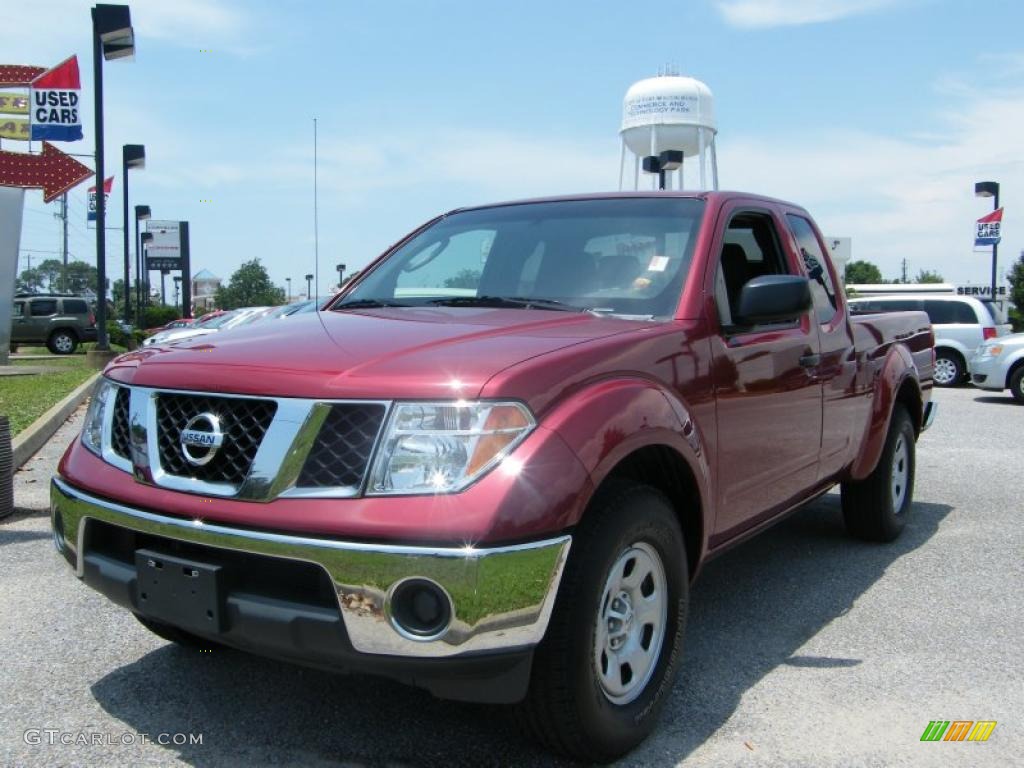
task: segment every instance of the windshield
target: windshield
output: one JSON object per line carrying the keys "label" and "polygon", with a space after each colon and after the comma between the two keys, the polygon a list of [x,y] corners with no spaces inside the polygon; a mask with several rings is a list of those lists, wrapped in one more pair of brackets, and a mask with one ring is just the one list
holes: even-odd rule
{"label": "windshield", "polygon": [[199,326],[206,329],[215,328],[219,328],[238,316],[236,312],[227,312],[204,322]]}
{"label": "windshield", "polygon": [[378,306],[485,306],[595,312],[649,318],[669,317],[674,313],[689,265],[704,204],[692,198],[622,198],[521,204],[459,212],[446,217],[426,229],[376,267],[343,301],[333,306],[332,310]]}

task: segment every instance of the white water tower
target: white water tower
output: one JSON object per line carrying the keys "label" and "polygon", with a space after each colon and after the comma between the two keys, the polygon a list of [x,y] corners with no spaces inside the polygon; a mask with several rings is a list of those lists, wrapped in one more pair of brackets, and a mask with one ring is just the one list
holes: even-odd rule
{"label": "white water tower", "polygon": [[683,170],[688,159],[698,162],[700,189],[707,189],[707,161],[710,157],[711,189],[718,189],[717,158],[715,148],[716,127],[712,92],[699,80],[670,73],[642,80],[632,85],[626,93],[623,104],[619,189],[623,188],[627,148],[634,155],[634,189],[639,189],[640,169],[651,173],[655,186],[672,188],[672,172],[677,170],[677,188],[683,189]]}

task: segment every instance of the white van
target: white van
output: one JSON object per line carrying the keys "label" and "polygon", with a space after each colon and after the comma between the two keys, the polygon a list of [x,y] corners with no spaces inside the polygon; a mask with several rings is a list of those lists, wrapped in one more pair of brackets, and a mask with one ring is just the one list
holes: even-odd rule
{"label": "white van", "polygon": [[937,386],[955,386],[965,381],[968,373],[967,363],[984,340],[1008,334],[1011,326],[997,323],[990,308],[979,299],[955,295],[892,295],[848,299],[851,313],[862,314],[901,311],[923,311],[928,314],[934,330],[936,358],[934,381]]}

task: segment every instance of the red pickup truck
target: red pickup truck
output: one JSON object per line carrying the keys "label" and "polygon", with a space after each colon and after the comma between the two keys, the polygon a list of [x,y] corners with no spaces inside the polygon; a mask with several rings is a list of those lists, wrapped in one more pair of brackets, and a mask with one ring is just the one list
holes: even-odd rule
{"label": "red pickup truck", "polygon": [[933,334],[923,312],[851,317],[819,231],[801,207],[749,194],[673,192],[566,197],[462,209],[436,218],[387,251],[322,312],[125,354],[109,364],[91,402],[82,436],[69,448],[51,485],[54,543],[81,579],[124,607],[160,636],[182,643],[217,643],[322,668],[387,675],[449,698],[514,704],[523,724],[551,749],[577,758],[608,761],[629,751],[652,729],[679,667],[690,585],[707,560],[839,484],[846,526],[859,538],[886,542],[898,536],[911,509],[916,439],[932,420]]}

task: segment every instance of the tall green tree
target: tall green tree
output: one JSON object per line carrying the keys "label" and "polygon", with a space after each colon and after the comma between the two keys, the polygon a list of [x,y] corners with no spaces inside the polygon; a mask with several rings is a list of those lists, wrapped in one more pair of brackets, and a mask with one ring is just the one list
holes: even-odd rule
{"label": "tall green tree", "polygon": [[286,301],[284,289],[275,286],[258,258],[242,264],[240,268],[234,272],[227,283],[218,288],[215,297],[215,304],[222,309],[232,309],[248,306],[261,306],[282,304]]}
{"label": "tall green tree", "polygon": [[1022,251],[1018,259],[1013,264],[1006,276],[1010,285],[1010,292],[1009,299],[1015,307],[1009,312],[1015,331],[1024,330],[1024,251]]}
{"label": "tall green tree", "polygon": [[82,293],[88,290],[96,290],[98,273],[96,268],[86,262],[77,260],[69,261],[67,268],[67,280],[65,286],[62,276],[64,270],[62,261],[58,259],[46,259],[30,270],[23,270],[17,281],[19,291],[32,292],[53,292]]}
{"label": "tall green tree", "polygon": [[926,284],[933,284],[946,282],[943,277],[938,271],[927,270],[921,269],[914,280],[915,283]]}
{"label": "tall green tree", "polygon": [[860,260],[848,262],[845,271],[845,282],[848,284],[876,284],[885,282],[882,277],[882,274],[879,268],[871,262]]}

